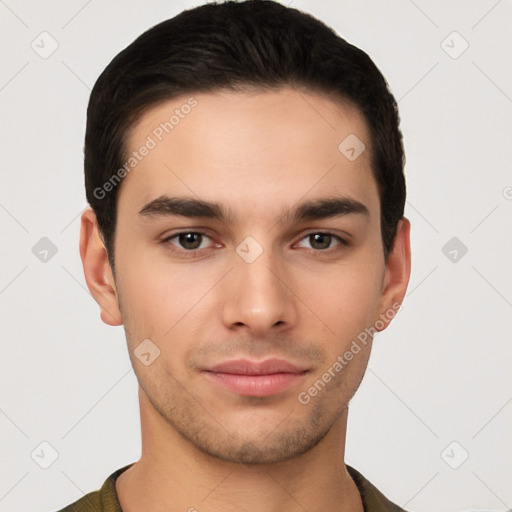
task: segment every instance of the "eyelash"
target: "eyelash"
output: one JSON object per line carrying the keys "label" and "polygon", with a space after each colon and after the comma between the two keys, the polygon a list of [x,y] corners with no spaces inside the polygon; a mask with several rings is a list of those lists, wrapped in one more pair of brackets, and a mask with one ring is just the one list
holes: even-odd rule
{"label": "eyelash", "polygon": [[[310,236],[315,234],[328,235],[338,240],[341,246],[348,246],[349,244],[347,241],[334,233],[327,231],[312,231],[302,236],[299,240],[300,241]],[[163,244],[169,246],[171,240],[185,234],[195,234],[210,238],[207,234],[201,231],[181,231],[165,238],[160,242]],[[192,249],[188,250],[184,249],[179,249],[174,247],[170,250],[180,253],[186,257],[195,257],[200,255],[202,251],[210,249],[209,248],[197,249]],[[309,249],[318,255],[324,254],[328,254],[336,250],[336,246],[325,249]]]}

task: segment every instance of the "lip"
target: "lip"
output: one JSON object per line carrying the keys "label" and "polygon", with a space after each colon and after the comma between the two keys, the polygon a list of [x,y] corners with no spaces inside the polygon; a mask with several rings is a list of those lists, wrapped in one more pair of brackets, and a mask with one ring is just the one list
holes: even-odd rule
{"label": "lip", "polygon": [[242,359],[227,361],[205,369],[203,373],[211,381],[231,391],[243,396],[255,396],[260,397],[271,396],[284,391],[302,380],[308,369],[301,368],[285,360],[272,358],[261,362]]}
{"label": "lip", "polygon": [[226,361],[211,367],[204,369],[207,371],[232,374],[245,375],[268,375],[280,373],[291,373],[295,374],[302,373],[307,370],[305,368],[301,368],[285,360],[276,358],[273,358],[262,361],[252,361],[248,359],[241,359]]}

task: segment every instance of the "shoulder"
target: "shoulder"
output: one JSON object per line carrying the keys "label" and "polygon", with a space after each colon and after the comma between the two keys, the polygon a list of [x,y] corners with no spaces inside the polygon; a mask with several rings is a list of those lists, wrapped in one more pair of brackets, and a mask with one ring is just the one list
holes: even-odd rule
{"label": "shoulder", "polygon": [[133,463],[118,469],[107,478],[100,489],[89,493],[85,495],[81,498],[57,512],[122,512],[118,499],[116,490],[115,483],[120,474],[133,465]]}
{"label": "shoulder", "polygon": [[366,512],[408,512],[392,502],[358,471],[354,468],[346,464],[347,470],[354,481],[361,495],[365,511]]}

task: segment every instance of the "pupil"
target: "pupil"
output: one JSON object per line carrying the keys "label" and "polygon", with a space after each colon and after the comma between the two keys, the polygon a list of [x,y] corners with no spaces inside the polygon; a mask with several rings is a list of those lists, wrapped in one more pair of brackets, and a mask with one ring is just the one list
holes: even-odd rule
{"label": "pupil", "polygon": [[[323,243],[324,247],[319,247],[323,249],[324,249],[329,247],[330,237],[330,235],[324,234],[313,234],[315,235],[311,235],[314,237],[315,243],[319,241],[321,246],[322,244],[322,240],[323,240]],[[328,239],[327,240],[327,243],[325,240],[322,239]]]}
{"label": "pupil", "polygon": [[[181,235],[182,241],[188,249],[193,249],[197,248],[198,234],[194,233],[185,233],[187,234]],[[330,235],[318,233],[310,236],[314,240],[313,244],[319,243],[321,247],[318,248],[324,249],[329,247],[330,239]],[[193,247],[190,247],[189,244],[193,244]]]}
{"label": "pupil", "polygon": [[[190,249],[194,249],[198,246],[197,242],[198,238],[198,234],[194,233],[187,233],[183,235],[181,235],[182,239],[182,243],[184,243],[185,247]],[[193,244],[193,247],[190,247],[189,244]],[[195,243],[194,241],[194,237],[196,238]]]}

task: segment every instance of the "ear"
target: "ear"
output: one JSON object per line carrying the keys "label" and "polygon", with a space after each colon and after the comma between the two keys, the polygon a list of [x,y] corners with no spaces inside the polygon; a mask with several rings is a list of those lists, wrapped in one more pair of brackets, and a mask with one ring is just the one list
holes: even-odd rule
{"label": "ear", "polygon": [[398,223],[393,246],[386,263],[385,272],[378,311],[379,316],[375,323],[377,331],[382,331],[387,327],[397,312],[401,305],[409,282],[411,265],[410,234],[410,223],[407,218],[403,217]]}
{"label": "ear", "polygon": [[94,211],[89,207],[83,213],[81,217],[80,248],[80,253],[86,281],[89,290],[100,307],[100,316],[103,322],[109,325],[116,326],[123,324],[118,302],[118,297],[112,270],[109,263],[106,249],[101,236]]}

